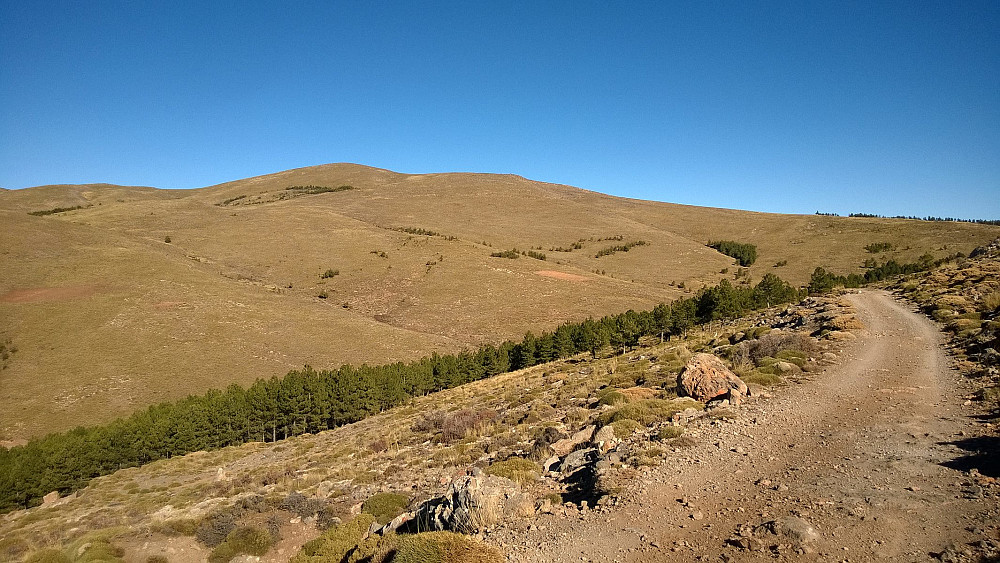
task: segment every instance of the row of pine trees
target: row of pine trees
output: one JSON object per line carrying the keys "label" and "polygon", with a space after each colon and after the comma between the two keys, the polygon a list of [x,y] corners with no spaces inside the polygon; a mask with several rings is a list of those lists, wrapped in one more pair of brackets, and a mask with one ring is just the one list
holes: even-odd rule
{"label": "row of pine trees", "polygon": [[237,384],[177,401],[159,404],[108,424],[57,433],[8,450],[0,448],[0,512],[35,506],[51,490],[65,494],[84,487],[91,479],[117,470],[201,450],[211,450],[254,441],[274,441],[305,433],[314,433],[344,425],[404,403],[408,399],[507,372],[586,352],[596,356],[607,347],[626,348],[636,345],[642,336],[684,335],[695,324],[740,316],[748,311],[799,299],[802,293],[771,273],[755,286],[734,286],[726,280],[695,295],[642,312],[629,311],[595,320],[563,324],[553,331],[536,336],[529,332],[519,343],[507,341],[497,346],[487,345],[474,352],[443,355],[437,353],[412,362],[373,366],[343,366],[338,369],[317,371],[308,366],[279,377],[258,381],[246,389]]}

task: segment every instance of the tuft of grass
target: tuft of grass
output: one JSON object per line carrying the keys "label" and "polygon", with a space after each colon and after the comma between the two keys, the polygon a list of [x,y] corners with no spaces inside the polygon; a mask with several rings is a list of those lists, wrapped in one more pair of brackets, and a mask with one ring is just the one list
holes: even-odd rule
{"label": "tuft of grass", "polygon": [[25,559],[25,563],[71,563],[71,559],[61,550],[53,548],[49,548],[34,552]]}
{"label": "tuft of grass", "polygon": [[987,313],[1000,310],[1000,290],[996,290],[983,297],[980,303],[980,312]]}
{"label": "tuft of grass", "polygon": [[452,532],[427,532],[411,535],[388,535],[381,541],[377,552],[370,560],[391,563],[502,563],[507,560],[497,549],[484,543],[476,538]]}
{"label": "tuft of grass", "polygon": [[644,425],[630,419],[620,419],[622,420],[617,420],[611,423],[611,426],[614,431],[615,437],[619,439],[623,439],[633,434],[635,430],[644,428]]}
{"label": "tuft of grass", "polygon": [[373,515],[379,524],[384,525],[403,512],[409,503],[409,497],[398,493],[384,492],[373,495],[366,500],[362,506],[362,513]]}
{"label": "tuft of grass", "polygon": [[619,391],[612,388],[608,388],[598,393],[598,404],[601,405],[615,406],[624,404],[629,402],[629,398],[624,394]]}
{"label": "tuft of grass", "polygon": [[781,377],[773,373],[766,373],[763,369],[759,369],[741,377],[746,384],[755,384],[770,387],[782,384],[784,381]]}
{"label": "tuft of grass", "polygon": [[209,563],[225,563],[239,555],[261,556],[267,553],[273,542],[271,535],[268,531],[254,527],[238,527],[231,532],[223,542],[214,548],[208,557]]}
{"label": "tuft of grass", "polygon": [[654,436],[654,439],[660,441],[665,441],[674,439],[680,437],[684,432],[684,427],[678,426],[665,426],[660,428]]}
{"label": "tuft of grass", "polygon": [[541,473],[541,469],[538,464],[530,460],[522,458],[510,458],[509,460],[494,463],[486,468],[486,473],[492,475],[503,477],[520,484],[537,480]]}
{"label": "tuft of grass", "polygon": [[346,559],[348,553],[356,547],[367,533],[376,518],[370,514],[362,513],[345,523],[332,527],[317,538],[306,543],[296,555],[291,559],[290,563],[323,563],[333,561],[342,561]]}
{"label": "tuft of grass", "polygon": [[651,425],[657,422],[668,420],[671,416],[688,408],[703,408],[703,404],[687,398],[670,400],[660,399],[648,399],[625,404],[599,416],[596,420],[603,425],[610,424],[620,420],[633,420],[645,426]]}

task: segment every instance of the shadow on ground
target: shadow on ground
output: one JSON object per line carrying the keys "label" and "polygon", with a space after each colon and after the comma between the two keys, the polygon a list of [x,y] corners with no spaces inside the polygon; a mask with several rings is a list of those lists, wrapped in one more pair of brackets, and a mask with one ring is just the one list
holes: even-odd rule
{"label": "shadow on ground", "polygon": [[975,469],[981,474],[988,477],[1000,478],[1000,437],[990,436],[983,436],[958,440],[944,443],[956,446],[967,453],[940,465],[965,472]]}

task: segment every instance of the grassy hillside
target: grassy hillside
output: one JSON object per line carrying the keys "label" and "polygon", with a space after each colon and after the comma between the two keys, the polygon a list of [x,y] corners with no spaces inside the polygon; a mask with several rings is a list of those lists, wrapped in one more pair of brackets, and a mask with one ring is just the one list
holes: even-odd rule
{"label": "grassy hillside", "polygon": [[[736,273],[736,261],[704,245],[709,240],[727,239],[756,244],[760,255],[750,272],[753,281],[770,271],[801,285],[817,265],[842,273],[857,271],[864,258],[913,260],[926,251],[939,255],[967,251],[1000,235],[1000,227],[901,220],[778,215],[629,200],[507,175],[461,174],[406,175],[347,163],[293,170],[194,190],[163,190],[105,185],[51,186],[0,192],[0,319],[0,342],[8,338],[16,350],[0,375],[0,440],[14,440],[118,417],[148,404],[239,382],[245,384],[309,364],[319,367],[413,359],[435,350],[450,352],[553,327],[564,321],[652,306]],[[491,253],[513,249],[543,253],[547,259],[490,257]],[[874,242],[891,242],[897,250],[871,255],[863,247]],[[638,241],[647,244],[598,258],[601,249]],[[294,186],[353,187],[342,191],[287,190]],[[28,213],[77,208],[39,216]]]}

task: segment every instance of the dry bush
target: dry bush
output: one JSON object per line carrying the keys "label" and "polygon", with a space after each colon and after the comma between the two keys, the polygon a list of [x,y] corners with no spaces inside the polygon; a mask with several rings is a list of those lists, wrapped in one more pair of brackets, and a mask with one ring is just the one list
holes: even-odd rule
{"label": "dry bush", "polygon": [[980,311],[986,313],[998,310],[1000,310],[1000,290],[996,290],[983,297],[980,303]]}
{"label": "dry bush", "polygon": [[506,478],[520,484],[537,480],[541,473],[541,469],[538,464],[530,460],[522,458],[510,458],[509,460],[494,463],[487,467],[486,472],[488,474]]}
{"label": "dry bush", "polygon": [[741,342],[733,348],[732,361],[734,365],[745,365],[749,362],[756,366],[764,357],[775,357],[780,351],[791,350],[806,352],[811,352],[814,347],[813,342],[805,335],[794,333],[788,334],[768,334],[758,339]]}
{"label": "dry bush", "polygon": [[450,415],[444,419],[441,429],[441,437],[444,442],[452,442],[464,438],[471,433],[482,434],[490,423],[498,416],[495,411],[487,409],[480,410],[468,409],[462,409]]}

